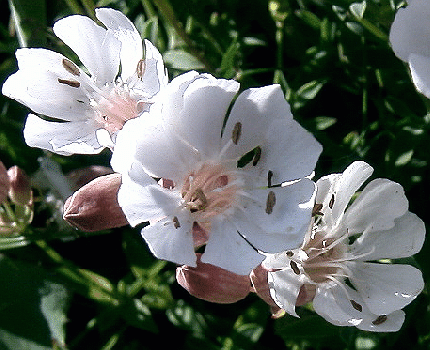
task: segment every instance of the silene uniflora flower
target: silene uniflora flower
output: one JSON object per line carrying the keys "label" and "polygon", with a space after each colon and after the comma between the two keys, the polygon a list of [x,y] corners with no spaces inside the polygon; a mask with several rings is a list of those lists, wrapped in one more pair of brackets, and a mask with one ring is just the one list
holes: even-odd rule
{"label": "silene uniflora flower", "polygon": [[430,1],[425,0],[408,1],[407,6],[400,8],[397,12],[390,31],[390,42],[396,56],[408,64],[413,82],[419,92],[430,98],[430,72],[428,68],[430,65],[430,24],[429,20],[430,14]]}
{"label": "silene uniflora flower", "polygon": [[60,20],[54,24],[53,29],[55,34],[76,53],[84,67],[80,67],[59,53],[40,48],[19,48],[16,53],[19,70],[7,79],[2,88],[3,94],[20,102],[39,115],[29,114],[24,129],[24,137],[28,145],[45,149],[64,155],[99,153],[105,146],[113,148],[117,133],[123,126],[126,121],[137,117],[150,107],[159,92],[168,81],[160,53],[149,41],[145,40],[143,49],[142,40],[136,28],[121,12],[107,8],[98,8],[95,15],[104,26],[100,26],[86,16],[73,15]]}
{"label": "silene uniflora flower", "polygon": [[263,261],[262,266],[268,270],[268,281],[272,298],[276,304],[290,314],[296,315],[295,306],[302,304],[297,297],[313,300],[313,306],[316,312],[330,322],[339,326],[355,326],[362,330],[386,332],[399,330],[404,320],[405,314],[401,309],[411,302],[423,289],[424,284],[421,272],[416,268],[409,265],[393,263],[392,259],[405,258],[417,253],[423,245],[425,233],[425,226],[422,220],[408,210],[408,203],[401,185],[387,179],[376,179],[367,184],[355,200],[350,205],[351,199],[374,170],[365,162],[354,162],[341,174],[334,174],[324,177],[317,181],[317,192],[314,210],[314,220],[301,248],[270,255]]}
{"label": "silene uniflora flower", "polygon": [[155,256],[180,264],[196,267],[195,247],[205,248],[201,261],[244,276],[264,258],[255,249],[272,252],[299,247],[311,216],[312,205],[311,200],[315,190],[314,184],[308,177],[313,171],[322,148],[312,135],[295,122],[279,85],[248,89],[241,93],[233,103],[239,88],[237,81],[217,79],[207,74],[189,72],[173,79],[165,90],[162,104],[154,104],[147,117],[130,120],[119,135],[112,161],[113,169],[122,173],[122,183],[118,195],[118,200],[131,226],[147,221],[151,224],[142,229],[142,234]]}

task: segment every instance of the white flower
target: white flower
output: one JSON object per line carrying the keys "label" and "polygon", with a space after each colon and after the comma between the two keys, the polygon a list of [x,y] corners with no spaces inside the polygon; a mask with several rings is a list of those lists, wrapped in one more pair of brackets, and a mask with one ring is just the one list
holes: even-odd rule
{"label": "white flower", "polygon": [[408,64],[410,69],[412,79],[418,91],[430,99],[430,20],[430,1],[426,0],[409,1],[407,6],[398,10],[390,31],[390,41],[396,56]]}
{"label": "white flower", "polygon": [[[275,85],[247,90],[238,96],[231,108],[232,101],[240,85],[232,80],[216,79],[209,75],[189,72],[174,79],[165,90],[162,106],[153,106],[147,117],[128,121],[118,138],[112,161],[112,168],[123,173],[123,182],[119,191],[118,200],[130,224],[135,225],[149,220],[150,225],[142,229],[142,234],[154,254],[159,258],[196,267],[195,245],[206,244],[202,261],[242,275],[248,274],[263,258],[254,248],[272,252],[299,246],[311,218],[312,204],[310,200],[315,190],[314,182],[305,177],[313,172],[316,161],[322,149],[321,145],[293,119],[280,87]],[[248,152],[249,163],[238,168],[238,160]],[[290,180],[299,180],[289,185],[270,187]],[[162,179],[163,185],[158,184],[153,177]],[[223,128],[227,112],[229,116]]]}
{"label": "white flower", "polygon": [[269,272],[268,280],[272,297],[277,304],[289,313],[296,316],[295,306],[301,287],[314,285],[313,307],[317,313],[333,324],[341,326],[355,326],[360,329],[372,331],[397,331],[403,323],[404,313],[401,309],[408,304],[422,291],[424,284],[421,272],[410,265],[394,264],[380,260],[404,258],[416,253],[422,248],[425,235],[425,226],[422,220],[408,210],[408,203],[401,185],[386,179],[375,179],[368,184],[349,207],[351,198],[374,170],[365,162],[354,162],[341,174],[335,174],[324,177],[317,181],[317,192],[315,209],[316,219],[308,233],[301,248],[268,256],[262,264]]}
{"label": "white flower", "polygon": [[160,53],[149,41],[145,40],[145,59],[143,59],[143,50],[142,39],[134,26],[121,12],[107,8],[98,8],[95,15],[107,29],[98,25],[88,17],[75,15],[64,18],[55,23],[53,29],[55,34],[76,53],[87,71],[81,69],[67,58],[60,54],[49,50],[38,48],[25,48],[17,50],[16,54],[19,70],[7,79],[2,88],[3,94],[18,101],[45,118],[32,114],[28,116],[24,130],[24,137],[28,145],[45,149],[64,155],[69,155],[74,153],[87,154],[98,153],[106,146],[113,147],[117,133],[126,121],[138,116],[149,107],[158,92],[168,82]]}

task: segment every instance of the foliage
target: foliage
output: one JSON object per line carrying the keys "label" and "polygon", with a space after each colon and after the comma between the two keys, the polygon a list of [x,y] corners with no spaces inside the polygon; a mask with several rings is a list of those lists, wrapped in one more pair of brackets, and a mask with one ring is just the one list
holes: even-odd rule
{"label": "foliage", "polygon": [[[94,18],[94,7],[108,6],[121,10],[135,23],[142,36],[151,40],[163,55],[172,77],[184,71],[192,69],[239,81],[242,89],[274,83],[280,83],[296,119],[315,135],[325,148],[316,168],[316,178],[330,173],[343,171],[353,160],[363,159],[375,168],[375,177],[385,177],[400,183],[406,190],[412,212],[427,221],[426,203],[430,195],[429,176],[430,102],[414,90],[407,67],[393,54],[388,41],[388,34],[396,9],[403,4],[395,0],[276,0],[267,1],[211,0],[60,0],[10,0],[8,6],[3,1],[0,28],[0,82],[17,69],[14,53],[19,46],[41,46],[72,55],[70,51],[53,35],[52,26],[56,20],[70,14],[84,14]],[[394,348],[423,349],[430,345],[428,298],[426,291],[406,309],[407,318],[402,330],[394,334],[376,334],[331,325],[310,310],[302,308],[299,319],[287,316],[271,320],[268,306],[253,294],[233,305],[216,305],[193,298],[175,282],[175,265],[154,259],[140,237],[139,229],[124,228],[90,234],[73,230],[56,219],[56,208],[46,203],[47,189],[38,189],[35,198],[35,214],[33,222],[25,232],[25,239],[0,239],[0,349],[149,349],[167,346],[179,349],[381,349]],[[25,146],[22,134],[23,123],[28,111],[16,102],[0,96],[0,158],[7,167],[18,165],[31,175],[39,168],[38,157],[47,156],[59,162],[64,173],[91,164],[109,165],[109,155],[59,157]],[[430,274],[429,246],[428,241],[413,262],[422,269],[426,282]]]}

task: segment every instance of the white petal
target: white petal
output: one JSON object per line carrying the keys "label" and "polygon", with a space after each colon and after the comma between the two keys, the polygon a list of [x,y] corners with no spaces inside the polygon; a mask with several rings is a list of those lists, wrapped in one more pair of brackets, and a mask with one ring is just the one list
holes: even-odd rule
{"label": "white petal", "polygon": [[133,226],[146,221],[156,222],[167,217],[173,218],[180,203],[181,199],[179,194],[175,191],[168,190],[163,188],[155,182],[155,180],[145,173],[139,163],[133,163],[128,174],[123,174],[122,181],[118,194],[118,202],[125,214],[128,222]]}
{"label": "white petal", "polygon": [[[2,93],[7,96],[16,100],[30,108],[35,112],[59,119],[68,120],[85,120],[91,112],[88,99],[83,89],[84,85],[87,89],[91,83],[88,77],[82,72],[77,76],[72,74],[64,68],[63,61],[67,58],[57,53],[43,49],[18,49],[16,55],[20,69],[14,74],[9,77],[2,87]],[[64,83],[60,83],[59,79],[76,82],[81,86],[74,87]]]}
{"label": "white petal", "polygon": [[348,264],[351,270],[350,280],[369,308],[371,312],[377,315],[387,315],[397,310],[401,309],[415,299],[419,293],[423,290],[424,284],[421,271],[409,265],[393,264],[361,263],[358,262],[353,264]]}
{"label": "white petal", "polygon": [[[417,90],[423,94],[430,99],[430,67],[429,69],[430,61],[430,56],[424,56],[415,54],[411,54],[409,58],[409,65],[411,73],[412,80]],[[428,45],[430,48],[430,43]]]}
{"label": "white petal", "polygon": [[313,303],[315,311],[329,322],[338,326],[355,326],[360,329],[364,330],[380,332],[391,332],[399,330],[404,320],[404,312],[399,310],[387,316],[386,320],[380,323],[376,321],[380,315],[373,314],[367,307],[358,293],[346,285],[332,284],[318,286],[316,294]]}
{"label": "white petal", "polygon": [[194,250],[192,234],[192,222],[179,214],[175,218],[177,223],[174,223],[171,217],[149,225],[142,229],[142,236],[147,243],[151,251],[157,258],[170,261],[178,264],[196,267],[196,256]]}
{"label": "white petal", "polygon": [[395,224],[394,220],[406,213],[408,206],[408,201],[401,185],[390,180],[386,179],[375,179],[367,185],[359,196],[347,210],[345,220],[347,226],[350,233],[370,232],[391,229]]}
{"label": "white petal", "polygon": [[146,171],[152,176],[162,178],[173,180],[176,185],[180,185],[185,179],[192,167],[196,165],[197,161],[197,156],[194,149],[188,145],[181,139],[181,135],[174,133],[169,129],[165,129],[163,124],[160,123],[161,117],[155,109],[151,109],[151,112],[142,114],[141,117],[129,120],[118,134],[112,158],[111,163],[115,171],[122,172],[127,171],[130,167],[132,161],[140,162]]}
{"label": "white petal", "polygon": [[[314,183],[308,179],[304,179],[294,184],[283,187],[275,187],[267,189],[258,189],[249,191],[250,199],[243,203],[243,209],[234,218],[239,232],[245,237],[258,249],[267,253],[273,253],[298,248],[302,243],[306,232],[310,224],[313,205],[311,201],[315,188]],[[275,203],[272,208],[267,202],[275,198]]]}
{"label": "white petal", "polygon": [[54,122],[44,120],[35,115],[31,114],[27,118],[24,130],[24,137],[27,144],[32,147],[36,147],[48,150],[62,155],[81,154],[92,154],[99,153],[104,147],[98,143],[95,133],[95,127],[85,122]]}
{"label": "white petal", "polygon": [[[202,160],[214,157],[219,155],[221,148],[221,131],[225,116],[230,104],[240,85],[236,81],[232,80],[217,79],[207,74],[201,74],[190,81],[187,85],[183,84],[180,90],[173,90],[176,85],[171,85],[168,94],[162,96],[165,101],[163,107],[163,119],[170,124],[175,133],[179,134],[183,139],[197,150]],[[170,83],[172,84],[176,78]]]}
{"label": "white petal", "polygon": [[425,0],[419,0],[417,1],[408,1],[408,6],[405,8],[400,8],[397,12],[390,31],[390,41],[395,54],[404,61],[407,62],[411,53],[415,53],[430,57],[430,24],[428,20],[430,16],[430,3]]}
{"label": "white petal", "polygon": [[414,214],[409,211],[401,217],[395,220],[395,226],[389,230],[366,233],[357,239],[352,245],[349,250],[353,256],[361,256],[367,261],[383,259],[394,259],[408,257],[420,251],[424,242],[426,230],[424,222]]}
{"label": "white petal", "polygon": [[53,27],[54,33],[58,37],[77,54],[82,62],[91,74],[97,83],[101,86],[107,83],[112,83],[117,75],[119,68],[120,58],[121,42],[114,37],[113,33],[99,26],[88,17],[77,15],[73,15],[62,19],[55,23]]}
{"label": "white petal", "polygon": [[143,57],[142,39],[139,33],[131,21],[121,12],[110,8],[99,8],[95,10],[96,16],[113,34],[113,36],[121,42],[121,51],[120,55],[121,61],[121,76],[125,82],[126,80],[134,74],[136,70],[138,62]]}
{"label": "white petal", "polygon": [[235,226],[226,220],[214,220],[211,224],[211,229],[209,239],[205,248],[205,252],[202,256],[202,262],[211,264],[241,275],[248,275],[252,269],[259,265],[264,258],[264,256],[256,252],[249,243],[238,234]]}
{"label": "white petal", "polygon": [[[326,215],[327,212],[333,221],[334,226],[342,216],[347,206],[355,192],[361,187],[364,182],[373,172],[373,168],[365,162],[357,161],[349,165],[345,171],[341,175],[323,179],[318,181],[317,182],[318,189],[317,190],[317,203],[323,204],[322,212]],[[328,179],[331,183],[330,190],[324,189],[325,197],[321,199],[321,194],[318,193],[320,190],[320,186],[327,187],[325,183]]]}
{"label": "white petal", "polygon": [[316,160],[323,149],[313,136],[292,119],[290,108],[283,95],[282,91],[278,85],[271,85],[265,87],[247,90],[240,95],[235,102],[227,122],[223,135],[224,144],[229,141],[236,126],[239,122],[241,126],[241,132],[236,145],[232,145],[226,152],[227,157],[235,159],[242,156],[257,146],[261,147],[261,156],[255,167],[249,163],[245,169],[256,176],[262,176],[262,186],[266,180],[264,180],[269,170],[273,173],[272,183],[277,184],[287,181],[301,178],[308,175],[314,170]]}
{"label": "white petal", "polygon": [[137,91],[141,96],[145,96],[147,98],[151,98],[159,92],[162,88],[166,86],[168,79],[167,71],[165,70],[161,54],[159,52],[152,43],[145,39],[145,57],[144,66],[145,64],[144,72],[142,78],[134,77],[133,84],[133,92]]}
{"label": "white petal", "polygon": [[270,254],[265,254],[265,258],[261,265],[266,269],[268,270],[275,269],[283,269],[289,266],[290,264],[291,259],[287,256],[285,251],[282,252]]}
{"label": "white petal", "polygon": [[294,316],[299,317],[295,310],[295,306],[300,290],[302,283],[296,274],[290,269],[286,269],[280,271],[268,272],[268,282],[270,290],[270,294],[272,298],[278,306],[284,310],[289,314]]}

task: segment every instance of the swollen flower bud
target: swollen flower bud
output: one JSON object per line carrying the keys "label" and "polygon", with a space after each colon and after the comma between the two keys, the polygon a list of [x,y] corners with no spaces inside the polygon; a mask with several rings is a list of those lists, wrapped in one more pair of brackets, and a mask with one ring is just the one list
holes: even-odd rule
{"label": "swollen flower bud", "polygon": [[10,182],[9,196],[13,203],[24,206],[25,205],[32,205],[32,192],[31,187],[30,180],[26,174],[22,169],[17,166],[12,166],[7,172]]}
{"label": "swollen flower bud", "polygon": [[2,203],[6,200],[10,186],[10,182],[7,171],[3,163],[0,160],[0,204]]}
{"label": "swollen flower bud", "polygon": [[184,265],[176,269],[176,281],[189,292],[193,296],[211,302],[223,304],[232,303],[245,298],[249,293],[251,287],[249,277],[242,275],[238,275],[234,273],[213,265],[201,262],[201,254],[197,254],[197,267],[192,267]]}
{"label": "swollen flower bud", "polygon": [[83,231],[91,232],[123,226],[128,223],[124,214],[117,201],[117,195],[121,182],[121,175],[116,173],[98,177],[81,188],[65,201],[64,207],[63,218],[70,224]]}

